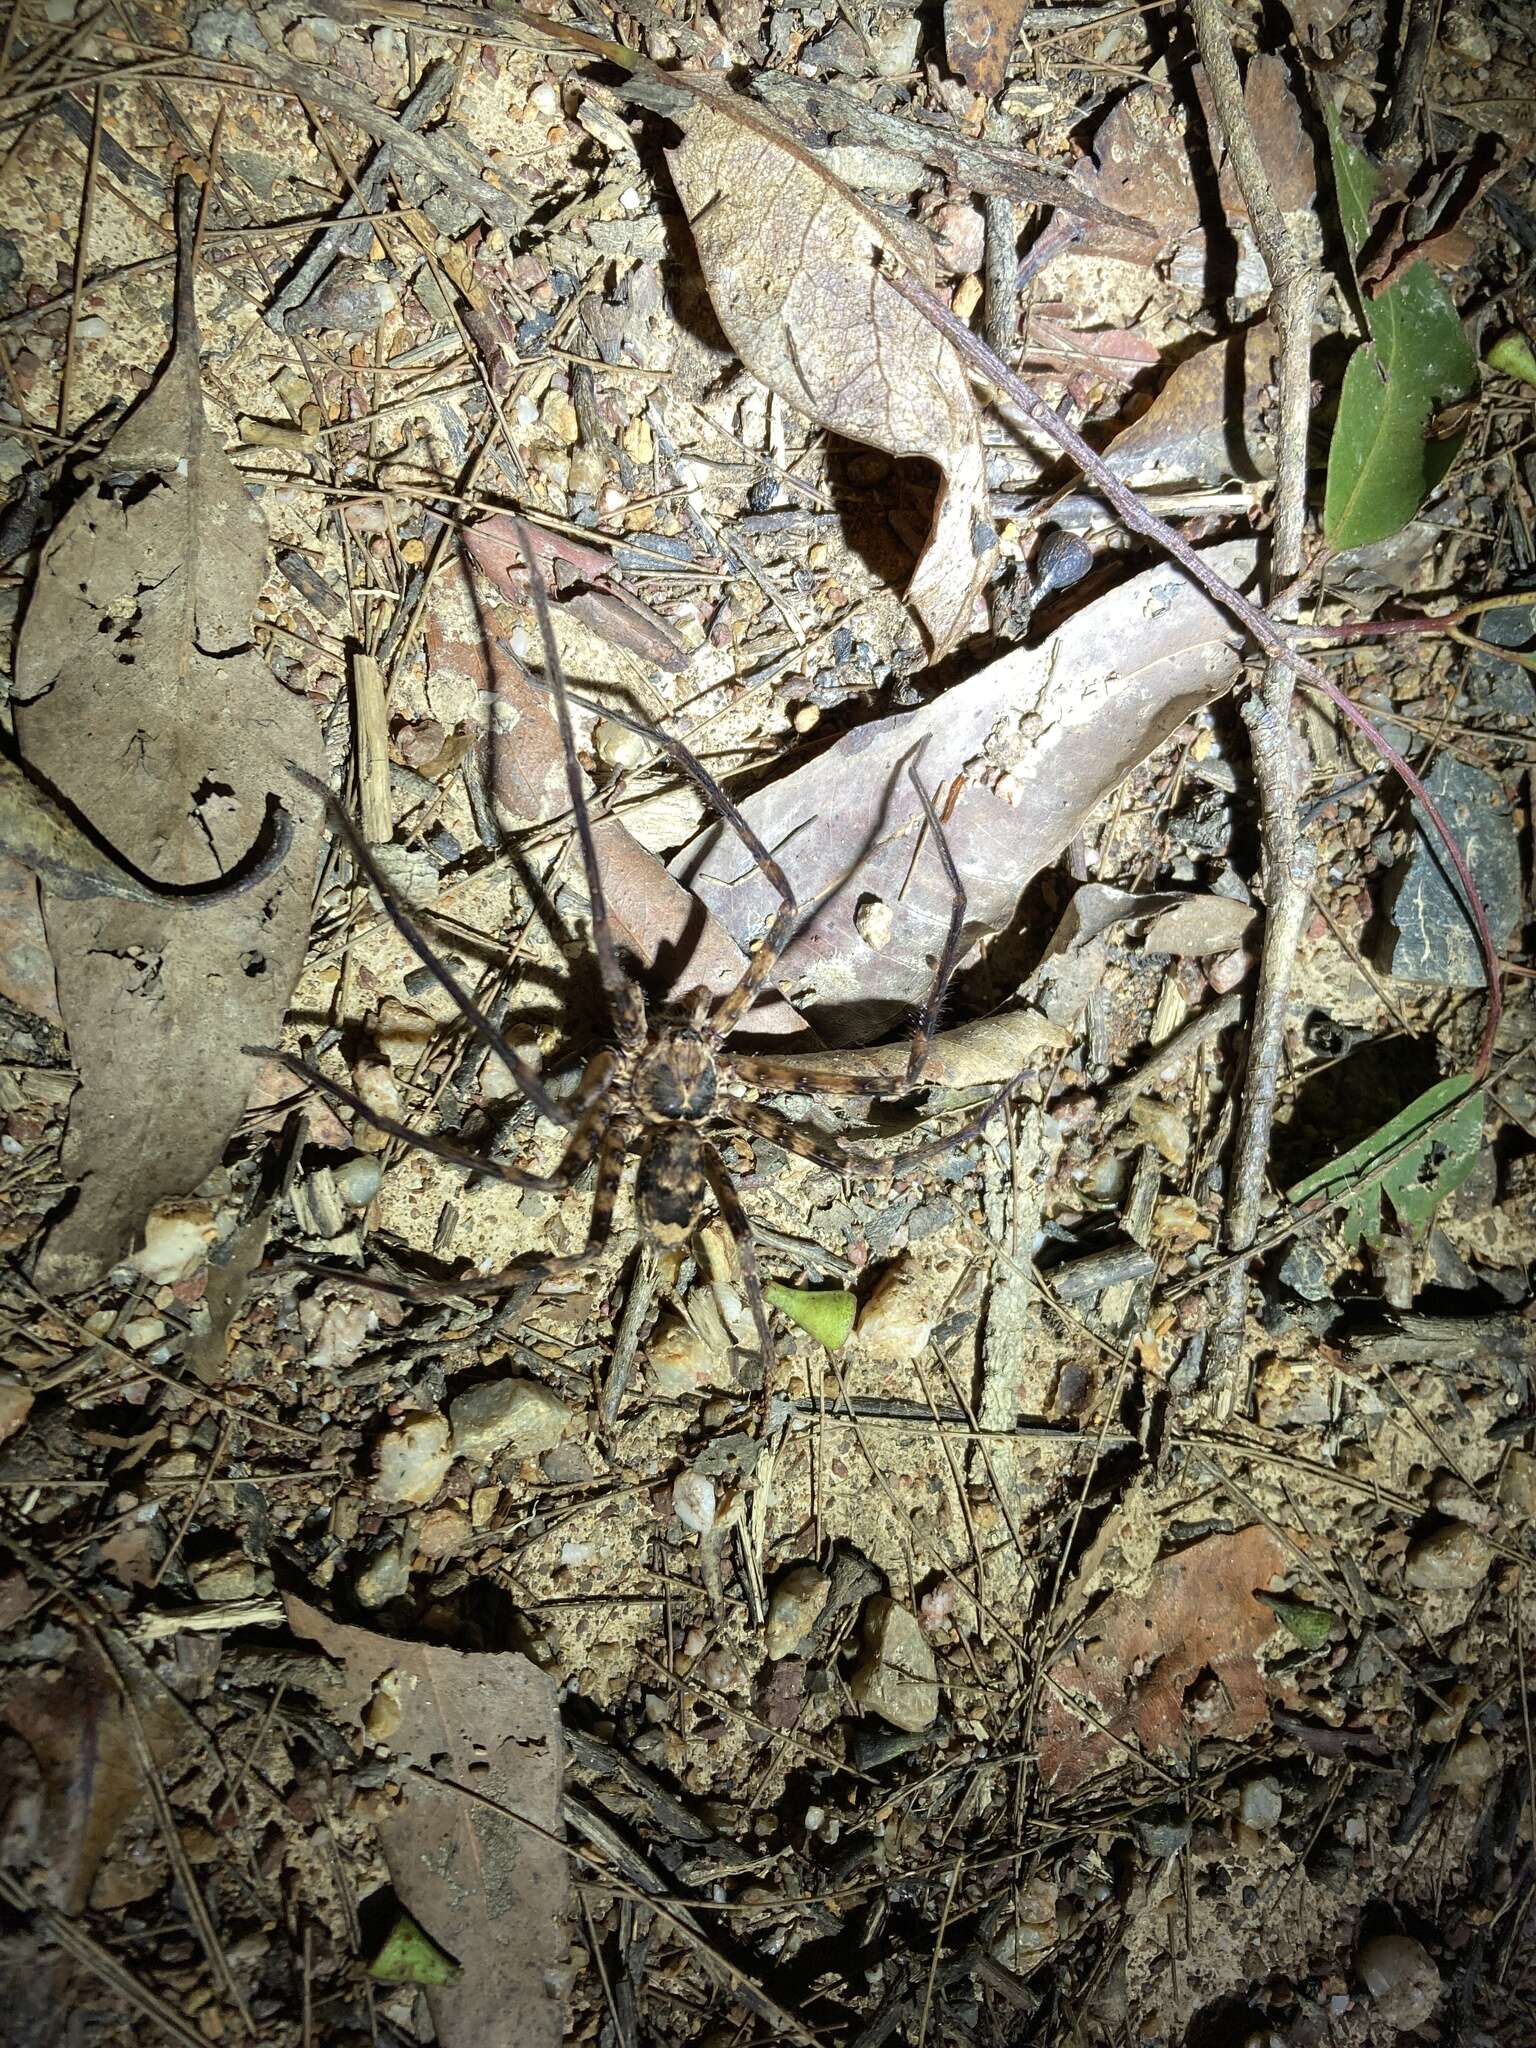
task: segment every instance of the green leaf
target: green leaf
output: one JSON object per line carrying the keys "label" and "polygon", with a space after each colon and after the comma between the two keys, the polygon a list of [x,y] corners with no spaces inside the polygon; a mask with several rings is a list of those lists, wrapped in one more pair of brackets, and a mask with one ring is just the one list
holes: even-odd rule
{"label": "green leaf", "polygon": [[779,1309],[829,1351],[835,1351],[845,1343],[852,1330],[857,1305],[855,1295],[842,1290],[800,1290],[778,1283],[769,1283],[763,1288],[764,1300]]}
{"label": "green leaf", "polygon": [[1399,1222],[1411,1232],[1425,1231],[1439,1203],[1465,1181],[1475,1164],[1482,1136],[1484,1097],[1464,1075],[1454,1075],[1434,1085],[1381,1128],[1334,1161],[1305,1177],[1288,1191],[1288,1200],[1297,1205],[1317,1198],[1343,1210],[1342,1231],[1347,1243],[1380,1243],[1383,1231],[1382,1195],[1386,1196]]}
{"label": "green leaf", "polygon": [[1358,259],[1368,239],[1370,230],[1370,211],[1379,183],[1379,173],[1369,157],[1344,135],[1336,104],[1326,102],[1324,108],[1339,213],[1351,260]]}
{"label": "green leaf", "polygon": [[1319,1649],[1330,1640],[1334,1625],[1334,1615],[1330,1610],[1307,1603],[1265,1594],[1261,1596],[1282,1625],[1301,1646],[1307,1649]]}
{"label": "green leaf", "polygon": [[1486,360],[1491,368],[1536,387],[1536,353],[1525,336],[1517,332],[1511,332],[1499,338],[1488,350]]}
{"label": "green leaf", "polygon": [[[1461,445],[1462,434],[1430,439],[1430,424],[1439,410],[1468,396],[1476,384],[1477,366],[1450,295],[1429,263],[1420,260],[1377,297],[1362,296],[1361,306],[1371,339],[1353,354],[1346,368],[1329,456],[1324,509],[1325,534],[1330,545],[1341,550],[1363,546],[1403,530],[1450,468]],[[1329,108],[1327,118],[1340,216],[1352,260],[1366,247],[1378,175],[1369,158],[1343,135],[1336,110]]]}
{"label": "green leaf", "polygon": [[377,1954],[368,1965],[368,1974],[377,1981],[385,1983],[440,1986],[455,1982],[461,1974],[461,1967],[441,1950],[410,1915],[400,1910]]}

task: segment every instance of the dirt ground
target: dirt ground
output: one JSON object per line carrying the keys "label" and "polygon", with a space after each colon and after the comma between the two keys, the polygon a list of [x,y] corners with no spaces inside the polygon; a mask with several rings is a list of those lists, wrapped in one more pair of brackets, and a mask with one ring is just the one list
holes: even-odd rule
{"label": "dirt ground", "polygon": [[[1484,1078],[1482,965],[1423,821],[1366,737],[1305,691],[1282,749],[1315,865],[1293,955],[1255,1247],[1228,1327],[1232,1184],[1268,892],[1244,696],[1261,682],[1256,651],[1008,405],[954,377],[928,464],[864,426],[862,305],[776,230],[803,170],[791,148],[706,165],[765,233],[732,279],[689,192],[713,105],[495,9],[16,0],[0,40],[0,617],[10,706],[4,747],[91,829],[86,850],[0,817],[0,1951],[15,2042],[592,2043],[1517,2048],[1536,2040],[1532,1292],[1536,1090],[1526,915],[1536,667],[1530,130],[1536,31],[1526,9],[1315,0],[1228,18],[1267,179],[1317,291],[1304,620],[1323,629],[1508,597],[1452,631],[1314,643],[1475,844],[1506,1000]],[[765,107],[842,179],[827,212],[930,254],[929,279],[1178,531],[1266,599],[1282,421],[1266,274],[1179,7],[718,5],[557,16]],[[1380,156],[1387,256],[1423,249],[1463,321],[1474,387],[1425,429],[1449,453],[1416,516],[1360,546],[1329,545],[1324,481],[1344,365],[1374,302],[1346,254],[1324,106]],[[718,1006],[770,931],[777,860],[800,897],[792,944],[719,1059],[715,1177],[668,1242],[626,1168],[602,1247],[605,1168],[548,1188],[585,1107],[632,1112],[599,945],[659,1018],[699,985]],[[532,522],[607,902],[598,931],[517,514]],[[215,891],[276,817],[293,844],[237,901],[169,906],[155,890]],[[190,854],[135,795],[140,752],[195,792]],[[767,843],[754,857],[658,734],[681,740]],[[786,331],[748,365],[731,291],[779,303]],[[324,767],[383,890],[287,762]],[[968,896],[942,1017],[930,1013],[953,901],[940,840]],[[876,407],[909,424],[929,387],[898,352]],[[152,389],[175,416],[152,460],[122,422]],[[739,1063],[757,1056],[856,1076],[816,1091]],[[833,428],[786,398],[831,366]],[[1307,1201],[1307,1177],[1383,1131],[1341,1183]],[[108,591],[120,530],[153,566]],[[946,538],[933,468],[976,517]],[[934,1060],[908,1085],[907,1045],[931,1024]],[[342,208],[364,216],[294,279]],[[1439,1083],[1433,1122],[1393,1123]]]}

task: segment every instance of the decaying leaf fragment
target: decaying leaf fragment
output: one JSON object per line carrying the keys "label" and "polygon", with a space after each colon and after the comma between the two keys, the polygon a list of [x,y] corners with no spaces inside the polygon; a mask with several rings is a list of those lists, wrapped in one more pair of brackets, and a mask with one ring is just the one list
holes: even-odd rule
{"label": "decaying leaf fragment", "polygon": [[1216,1737],[1238,1743],[1263,1723],[1267,1712],[1267,1691],[1255,1654],[1276,1628],[1276,1614],[1259,1596],[1288,1561],[1279,1539],[1257,1524],[1233,1534],[1210,1536],[1158,1560],[1145,1587],[1112,1592],[1076,1631],[1072,1650],[1052,1667],[1041,1720],[1038,1758],[1042,1778],[1063,1796],[1107,1765],[1170,1751],[1187,1756],[1198,1742]]}
{"label": "decaying leaf fragment", "polygon": [[337,1661],[326,1697],[350,1712],[360,1735],[387,1749],[403,1792],[397,1806],[379,1824],[380,1841],[397,1896],[435,1948],[450,1952],[460,1969],[414,1976],[425,1985],[437,2038],[444,2048],[554,2048],[564,2037],[558,1979],[569,1946],[562,1916],[569,1903],[569,1873],[561,1839],[562,1742],[553,1680],[516,1652],[481,1654],[401,1641],[337,1623],[292,1595],[287,1597],[290,1626]]}
{"label": "decaying leaf fragment", "polygon": [[[304,953],[318,840],[318,804],[287,772],[290,761],[317,773],[324,766],[317,726],[307,705],[281,687],[251,645],[252,620],[267,561],[265,526],[203,414],[192,276],[195,191],[178,195],[179,258],[173,351],[157,382],[86,471],[87,488],[47,542],[19,640],[15,691],[17,743],[28,771],[104,853],[94,880],[140,883],[85,895],[68,859],[43,868],[44,914],[63,1016],[81,1085],[72,1104],[62,1169],[80,1193],[48,1239],[38,1266],[39,1284],[65,1291],[84,1287],[127,1250],[156,1198],[188,1193],[213,1169],[242,1111],[253,1070],[239,1048],[276,1036]],[[291,836],[273,861],[275,819],[290,820]]]}
{"label": "decaying leaf fragment", "polygon": [[949,343],[891,288],[879,269],[882,256],[891,251],[931,284],[932,253],[916,231],[873,212],[760,110],[731,107],[711,94],[685,111],[685,140],[667,155],[691,227],[708,290],[726,336],[750,372],[815,424],[898,457],[926,457],[944,473],[932,527],[907,594],[937,658],[963,638],[997,550],[988,510],[980,420],[965,372]]}

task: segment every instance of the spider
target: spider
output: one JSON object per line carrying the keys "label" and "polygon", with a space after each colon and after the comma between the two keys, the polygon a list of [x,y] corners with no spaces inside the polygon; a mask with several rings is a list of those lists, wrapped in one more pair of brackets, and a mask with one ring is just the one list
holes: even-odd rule
{"label": "spider", "polygon": [[[748,1217],[713,1135],[720,1131],[747,1131],[834,1171],[888,1181],[969,1141],[1010,1098],[1022,1074],[993,1096],[976,1118],[954,1133],[884,1158],[825,1131],[808,1131],[746,1090],[896,1098],[915,1087],[960,949],[966,902],[964,887],[935,806],[910,762],[907,770],[951,887],[951,915],[931,989],[921,1009],[903,1079],[789,1067],[769,1057],[727,1051],[727,1043],[769,981],[802,913],[783,867],[686,745],[612,705],[590,705],[568,689],[556,644],[544,584],[526,535],[519,529],[564,758],[569,798],[589,896],[592,941],[614,1043],[591,1060],[572,1099],[559,1101],[481,1011],[402,909],[349,816],[324,786],[295,769],[326,800],[334,826],[374,889],[395,929],[448,996],[475,1037],[505,1065],[532,1109],[565,1132],[564,1152],[547,1174],[472,1154],[393,1119],[295,1055],[252,1046],[390,1136],[446,1162],[522,1189],[552,1193],[569,1189],[595,1160],[596,1182],[586,1245],[577,1253],[527,1258],[485,1276],[402,1288],[414,1297],[495,1293],[589,1267],[608,1239],[627,1154],[636,1151],[635,1207],[641,1233],[659,1250],[687,1245],[713,1199],[736,1245],[765,1371],[774,1354]],[[734,987],[717,998],[702,990],[678,1009],[650,1015],[643,992],[621,964],[609,921],[571,719],[572,703],[634,730],[662,751],[741,840],[781,900]]]}

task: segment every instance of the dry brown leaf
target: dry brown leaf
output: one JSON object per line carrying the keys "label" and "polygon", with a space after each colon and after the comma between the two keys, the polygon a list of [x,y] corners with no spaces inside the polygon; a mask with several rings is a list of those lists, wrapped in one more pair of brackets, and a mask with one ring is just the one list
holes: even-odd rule
{"label": "dry brown leaf", "polygon": [[1100,124],[1093,141],[1093,162],[1081,161],[1072,174],[1081,191],[1101,204],[1137,218],[1154,230],[1156,237],[1140,238],[1124,229],[1088,224],[1084,238],[1095,253],[1151,268],[1179,237],[1200,224],[1200,199],[1190,167],[1186,118],[1163,91],[1141,85],[1122,98]]}
{"label": "dry brown leaf", "polygon": [[985,99],[994,100],[1003,87],[1008,62],[1016,44],[1023,19],[1030,10],[1031,0],[945,0],[944,15],[945,47],[950,69]]}
{"label": "dry brown leaf", "polygon": [[[1243,79],[1244,104],[1271,195],[1282,213],[1311,209],[1317,193],[1315,152],[1289,84],[1289,67],[1280,56],[1258,53],[1249,59]],[[1246,220],[1249,213],[1229,159],[1223,163],[1220,176],[1220,195],[1223,208],[1230,220]],[[1207,135],[1220,135],[1221,128],[1214,115],[1203,67],[1196,65],[1193,80],[1205,117]]]}
{"label": "dry brown leaf", "polygon": [[[1264,1723],[1268,1693],[1255,1655],[1277,1626],[1273,1610],[1256,1597],[1287,1563],[1280,1539],[1257,1524],[1234,1534],[1209,1537],[1158,1561],[1146,1588],[1112,1593],[1077,1630],[1074,1650],[1051,1668],[1041,1717],[1038,1759],[1042,1777],[1058,1794],[1068,1793],[1102,1768],[1126,1757],[1126,1746],[1154,1758],[1170,1750],[1184,1757],[1198,1742],[1214,1737],[1238,1743]],[[1062,1692],[1086,1701],[1087,1714],[1076,1713]]]}
{"label": "dry brown leaf", "polygon": [[[97,1872],[122,1824],[145,1797],[146,1789],[122,1695],[98,1655],[81,1645],[55,1671],[21,1670],[11,1676],[0,1699],[0,1721],[28,1747],[37,1775],[35,1794],[10,1812],[6,1830],[12,1867],[37,1863],[44,1897],[70,1915],[84,1910]],[[162,1762],[172,1754],[180,1726],[173,1707],[163,1694],[145,1693],[137,1708],[152,1753]]]}
{"label": "dry brown leaf", "polygon": [[[937,797],[968,896],[966,943],[1008,927],[1031,878],[1061,851],[1103,799],[1195,710],[1230,686],[1240,667],[1241,632],[1181,570],[1163,563],[1085,605],[1038,647],[1016,649],[918,710],[857,727],[800,769],[749,797],[740,807],[766,844],[776,849],[803,906],[820,905],[782,955],[777,977],[833,1044],[865,1042],[892,1029],[926,993],[950,917],[951,893],[935,849],[921,845],[922,818],[905,772],[915,755],[925,784]],[[670,865],[730,931],[746,944],[764,928],[778,900],[733,835],[717,828],[695,839]],[[1250,578],[1257,555],[1252,543],[1236,543],[1208,552],[1212,566],[1238,585]],[[873,948],[860,933],[860,911],[874,897],[893,912],[890,943]]]}
{"label": "dry brown leaf", "polygon": [[932,250],[914,230],[869,208],[764,113],[708,96],[686,112],[684,141],[667,156],[691,228],[707,287],[726,336],[750,372],[818,426],[900,457],[922,457],[936,464],[945,476],[932,526],[906,595],[938,658],[970,629],[974,604],[995,560],[979,416],[965,372],[948,342],[889,286],[878,265],[889,250],[932,283]]}
{"label": "dry brown leaf", "polygon": [[[240,1047],[276,1037],[304,954],[319,834],[318,803],[288,775],[288,762],[322,772],[320,736],[309,706],[283,689],[251,646],[252,619],[266,565],[266,528],[204,416],[191,273],[191,210],[184,202],[173,351],[157,382],[88,469],[89,486],[47,542],[20,638],[15,691],[17,741],[28,769],[122,866],[149,883],[148,901],[79,894],[78,876],[46,870],[43,912],[80,1088],[72,1104],[62,1172],[79,1186],[78,1200],[51,1232],[38,1265],[39,1284],[66,1291],[85,1287],[124,1252],[156,1198],[190,1192],[213,1168],[240,1116],[253,1069]],[[293,821],[285,857],[255,886],[215,894],[222,879],[264,864],[278,811]],[[206,892],[196,907],[154,895],[181,887]]]}
{"label": "dry brown leaf", "polygon": [[337,1662],[326,1696],[387,1750],[403,1792],[398,1804],[377,1824],[380,1842],[398,1899],[435,1944],[462,1967],[456,1982],[426,1990],[436,2037],[444,2048],[552,2048],[563,2039],[563,2002],[557,1986],[568,1955],[569,1870],[561,1840],[563,1749],[554,1682],[526,1658],[514,1652],[479,1654],[403,1641],[344,1626],[290,1594],[285,1601],[290,1626]]}

